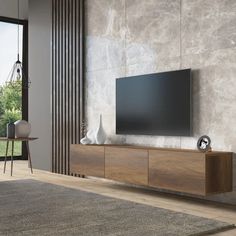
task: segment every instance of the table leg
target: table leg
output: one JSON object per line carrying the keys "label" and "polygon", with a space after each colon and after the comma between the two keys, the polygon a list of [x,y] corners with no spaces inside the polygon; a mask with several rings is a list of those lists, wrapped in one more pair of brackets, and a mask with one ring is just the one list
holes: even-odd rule
{"label": "table leg", "polygon": [[6,169],[6,164],[8,152],[9,145],[9,141],[7,141],[6,148],[6,152],[4,164],[4,174]]}
{"label": "table leg", "polygon": [[12,141],[12,147],[11,160],[11,175],[12,177],[13,169],[13,162],[14,148],[14,141]]}
{"label": "table leg", "polygon": [[33,174],[32,164],[30,152],[29,145],[29,143],[30,142],[26,141],[27,150],[28,154],[28,159],[29,165],[31,169],[31,173]]}

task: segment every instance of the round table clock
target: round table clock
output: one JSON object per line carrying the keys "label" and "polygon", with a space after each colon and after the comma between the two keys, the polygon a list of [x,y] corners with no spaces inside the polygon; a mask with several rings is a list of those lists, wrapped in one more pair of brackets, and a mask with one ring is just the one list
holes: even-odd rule
{"label": "round table clock", "polygon": [[198,150],[202,152],[206,152],[211,150],[211,145],[210,147],[211,141],[211,139],[206,135],[201,136],[198,140],[197,145]]}

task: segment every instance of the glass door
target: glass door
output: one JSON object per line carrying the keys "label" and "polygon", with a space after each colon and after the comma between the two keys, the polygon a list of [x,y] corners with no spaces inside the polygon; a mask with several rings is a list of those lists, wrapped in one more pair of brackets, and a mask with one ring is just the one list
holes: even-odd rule
{"label": "glass door", "polygon": [[[14,81],[13,84],[6,83],[9,78],[12,68],[17,59],[18,43],[18,25],[19,21],[17,20],[5,18],[0,17],[0,136],[5,138],[6,134],[6,127],[7,123],[22,119],[28,119],[26,110],[28,106],[28,102],[26,102],[28,95],[28,93],[22,85],[27,81]],[[22,50],[25,50],[24,35],[24,28],[25,22],[20,22],[19,27],[19,58],[23,63],[24,67],[24,55],[28,55]],[[19,158],[23,156],[24,151],[22,148],[21,142],[16,142],[14,150],[14,156]],[[0,158],[5,155],[6,142],[0,142]],[[11,155],[10,150],[8,155]],[[11,150],[11,147],[8,148]]]}

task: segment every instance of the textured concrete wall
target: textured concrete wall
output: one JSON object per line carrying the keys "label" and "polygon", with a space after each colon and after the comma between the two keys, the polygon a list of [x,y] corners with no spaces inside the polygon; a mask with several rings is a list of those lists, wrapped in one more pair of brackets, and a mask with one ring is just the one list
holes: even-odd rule
{"label": "textured concrete wall", "polygon": [[[86,7],[86,37],[87,51],[86,96],[88,128],[93,129],[98,126],[99,113],[103,114],[103,123],[111,143],[124,143],[163,147],[195,148],[197,140],[200,135],[206,134],[211,137],[213,149],[217,150],[236,151],[236,23],[236,0],[147,0],[143,1],[137,0],[87,0]],[[181,69],[182,68],[192,68],[194,85],[193,90],[194,95],[193,118],[194,137],[134,136],[130,135],[122,136],[115,135],[115,80],[119,77],[164,71]],[[236,204],[236,192],[217,196],[212,199]],[[236,190],[236,176],[234,172],[234,186]]]}

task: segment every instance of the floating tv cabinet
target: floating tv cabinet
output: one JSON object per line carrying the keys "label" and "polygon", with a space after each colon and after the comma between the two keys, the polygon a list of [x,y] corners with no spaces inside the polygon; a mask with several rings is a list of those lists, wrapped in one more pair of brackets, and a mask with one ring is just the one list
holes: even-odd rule
{"label": "floating tv cabinet", "polygon": [[70,170],[72,174],[76,174],[88,176],[92,176],[116,180],[122,182],[145,186],[185,193],[205,196],[207,195],[228,192],[232,191],[232,157],[233,153],[229,152],[218,152],[214,151],[205,153],[202,153],[196,150],[157,148],[133,146],[109,145],[90,145],[72,144],[70,152]]}

